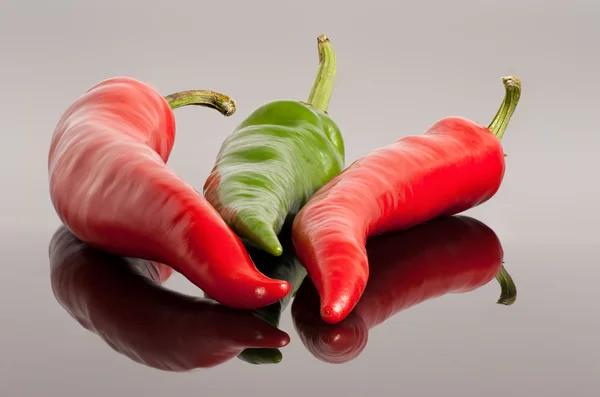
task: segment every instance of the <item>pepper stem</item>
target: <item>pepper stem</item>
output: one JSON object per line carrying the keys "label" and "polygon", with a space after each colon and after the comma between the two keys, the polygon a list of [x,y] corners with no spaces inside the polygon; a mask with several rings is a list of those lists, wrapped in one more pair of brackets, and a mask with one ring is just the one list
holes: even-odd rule
{"label": "pepper stem", "polygon": [[505,305],[511,305],[515,302],[517,295],[517,291],[516,286],[514,282],[509,274],[503,265],[500,270],[495,277],[501,287],[501,295],[497,303]]}
{"label": "pepper stem", "polygon": [[517,106],[521,93],[521,81],[516,77],[508,76],[502,78],[505,89],[505,97],[497,113],[492,121],[487,128],[499,139],[502,138],[510,120]]}
{"label": "pepper stem", "polygon": [[215,109],[225,116],[230,116],[234,114],[236,110],[236,102],[231,98],[223,94],[208,90],[188,90],[171,94],[164,97],[172,109],[190,105],[203,106]]}
{"label": "pepper stem", "polygon": [[322,35],[317,38],[318,43],[319,61],[320,62],[318,72],[307,101],[311,105],[325,112],[327,111],[334,84],[336,69],[336,56],[329,39],[324,35]]}

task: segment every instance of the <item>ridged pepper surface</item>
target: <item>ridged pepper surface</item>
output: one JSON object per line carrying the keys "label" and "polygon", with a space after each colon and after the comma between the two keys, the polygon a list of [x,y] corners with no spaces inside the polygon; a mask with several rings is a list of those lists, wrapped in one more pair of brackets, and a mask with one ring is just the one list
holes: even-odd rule
{"label": "ridged pepper surface", "polygon": [[249,115],[222,144],[213,169],[204,186],[204,195],[237,234],[257,247],[275,256],[282,255],[282,246],[277,236],[286,220],[297,213],[314,192],[338,174],[344,168],[344,145],[340,129],[326,112],[331,94],[336,70],[335,54],[328,39],[324,36],[318,36],[320,60],[319,70],[307,103],[289,100],[274,101],[261,106]]}

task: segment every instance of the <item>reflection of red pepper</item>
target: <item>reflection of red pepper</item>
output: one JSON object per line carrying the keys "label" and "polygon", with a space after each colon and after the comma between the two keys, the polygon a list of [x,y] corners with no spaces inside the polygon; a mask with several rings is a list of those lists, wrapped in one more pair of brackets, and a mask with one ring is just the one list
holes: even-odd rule
{"label": "reflection of red pepper", "polygon": [[220,364],[235,357],[246,348],[278,348],[289,344],[289,336],[251,313],[228,308],[213,301],[190,297],[164,289],[158,283],[170,273],[167,267],[150,261],[113,256],[84,244],[62,226],[54,235],[50,244],[51,283],[54,294],[62,306],[84,327],[100,336],[111,348],[135,361],[148,366],[167,371],[187,371],[195,368],[210,367]]}
{"label": "reflection of red pepper", "polygon": [[491,229],[477,220],[462,215],[434,220],[404,232],[378,236],[369,240],[367,247],[371,273],[365,292],[351,314],[343,321],[334,325],[327,324],[319,317],[319,295],[307,278],[299,290],[292,307],[292,313],[295,327],[306,347],[318,358],[326,362],[337,363],[347,362],[358,356],[366,345],[369,330],[398,312],[430,299],[450,293],[462,293],[474,290],[486,284],[496,276],[502,288],[502,294],[498,303],[512,304],[516,297],[516,289],[512,280],[502,266],[503,252],[500,241]]}
{"label": "reflection of red pepper", "polygon": [[286,296],[290,288],[287,282],[267,278],[256,269],[241,241],[206,200],[166,166],[175,139],[175,123],[172,108],[191,104],[212,107],[226,115],[233,114],[235,102],[220,94],[204,91],[187,91],[164,98],[148,85],[130,78],[113,78],[97,84],[71,105],[59,121],[52,139],[48,161],[51,199],[61,220],[80,239],[91,245],[119,255],[148,259],[168,264],[221,303],[236,308],[256,308],[268,305]]}
{"label": "reflection of red pepper", "polygon": [[293,238],[297,254],[317,288],[321,299],[321,315],[326,322],[335,323],[345,319],[361,296],[368,278],[369,270],[365,246],[366,237],[382,233],[403,230],[437,217],[456,214],[482,203],[491,198],[500,187],[505,169],[504,154],[500,141],[520,96],[520,81],[515,78],[503,78],[506,94],[502,106],[488,128],[462,118],[450,117],[437,122],[424,135],[405,137],[388,146],[377,150],[357,161],[318,191],[297,215],[293,228]]}

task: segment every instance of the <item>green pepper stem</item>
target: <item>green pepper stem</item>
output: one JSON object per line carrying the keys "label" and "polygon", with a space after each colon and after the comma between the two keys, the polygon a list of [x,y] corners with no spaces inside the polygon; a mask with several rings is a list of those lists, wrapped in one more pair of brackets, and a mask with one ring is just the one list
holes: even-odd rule
{"label": "green pepper stem", "polygon": [[516,77],[508,76],[502,78],[505,89],[505,97],[499,109],[491,123],[489,124],[488,128],[498,139],[502,138],[510,120],[518,104],[521,94],[521,81]]}
{"label": "green pepper stem", "polygon": [[501,295],[497,303],[505,305],[511,305],[515,302],[517,295],[517,291],[516,286],[512,278],[503,266],[502,266],[500,270],[495,277],[501,287]]}
{"label": "green pepper stem", "polygon": [[313,84],[307,103],[325,112],[327,111],[332,92],[335,79],[336,69],[336,56],[329,39],[324,35],[322,35],[317,38],[319,55],[319,67],[316,78]]}
{"label": "green pepper stem", "polygon": [[164,97],[172,109],[190,105],[209,107],[218,111],[225,116],[230,116],[234,114],[236,110],[236,102],[231,98],[223,94],[208,90],[188,90],[175,93]]}

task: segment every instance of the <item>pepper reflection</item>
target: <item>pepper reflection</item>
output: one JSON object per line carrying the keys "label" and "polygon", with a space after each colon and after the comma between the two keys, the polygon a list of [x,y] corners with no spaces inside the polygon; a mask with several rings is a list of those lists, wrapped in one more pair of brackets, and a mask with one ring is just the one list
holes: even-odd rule
{"label": "pepper reflection", "polygon": [[[281,231],[277,237],[282,247],[283,251],[280,256],[274,256],[259,248],[254,247],[251,243],[246,245],[250,256],[260,272],[271,278],[287,281],[290,285],[291,292],[279,301],[265,307],[253,310],[257,315],[278,328],[281,315],[292,299],[307,274],[305,269],[296,256],[291,235],[293,219],[291,216],[284,224]],[[248,348],[241,353],[237,358],[252,364],[262,364],[279,363],[282,359],[282,353],[277,349],[253,348]]]}
{"label": "pepper reflection", "polygon": [[114,350],[141,364],[167,371],[187,371],[192,369],[216,366],[235,357],[247,348],[277,348],[289,344],[289,335],[250,312],[230,309],[211,300],[187,296],[164,288],[159,285],[171,275],[171,269],[163,265],[143,260],[119,257],[92,248],[81,242],[65,228],[61,227],[52,238],[49,249],[52,289],[59,303],[85,328],[97,334]]}
{"label": "pepper reflection", "polygon": [[497,303],[511,305],[517,297],[515,285],[503,266],[503,251],[499,239],[491,229],[475,219],[463,216],[454,216],[431,221],[404,232],[377,236],[368,241],[367,248],[370,270],[369,280],[363,296],[348,318],[336,325],[328,325],[320,317],[319,295],[308,277],[299,289],[291,308],[295,328],[307,349],[320,360],[331,363],[343,363],[355,359],[367,345],[368,331],[398,312],[430,299],[450,293],[462,293],[472,291],[486,284],[495,277],[501,285],[501,296]]}

